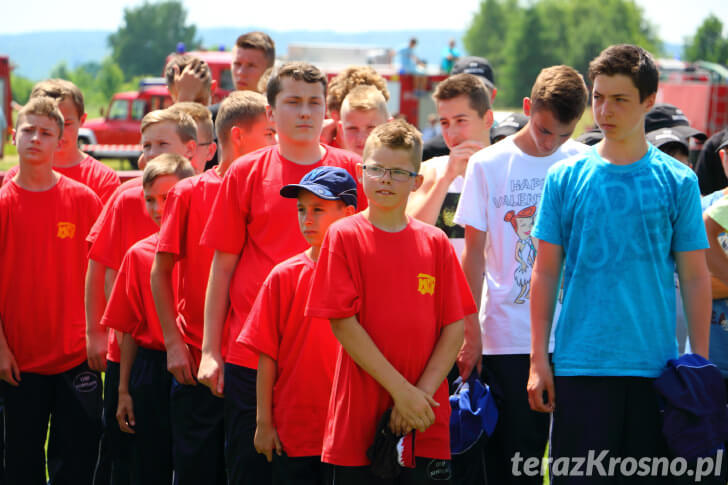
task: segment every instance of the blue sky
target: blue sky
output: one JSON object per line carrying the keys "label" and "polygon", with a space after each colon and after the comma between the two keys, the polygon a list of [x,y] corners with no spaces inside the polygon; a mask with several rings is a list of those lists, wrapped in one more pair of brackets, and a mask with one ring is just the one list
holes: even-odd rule
{"label": "blue sky", "polygon": [[[437,29],[465,30],[480,0],[433,0],[403,1],[381,0],[310,0],[236,1],[184,0],[188,13],[188,19],[201,27],[236,27],[253,26],[281,30],[332,30],[350,32],[385,30]],[[55,30],[114,30],[122,23],[124,7],[140,5],[142,0],[63,0],[32,0],[33,14],[29,16],[27,3],[19,1],[5,3],[2,8],[4,21],[0,27],[2,34]],[[636,0],[657,27],[660,36],[666,42],[681,43],[685,37],[692,34],[711,11],[728,24],[728,0],[696,0],[688,3],[684,0]],[[250,9],[251,2],[257,6]]]}

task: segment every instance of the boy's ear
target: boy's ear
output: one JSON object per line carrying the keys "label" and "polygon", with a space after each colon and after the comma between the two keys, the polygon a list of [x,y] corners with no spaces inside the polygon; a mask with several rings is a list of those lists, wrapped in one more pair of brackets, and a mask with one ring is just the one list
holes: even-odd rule
{"label": "boy's ear", "polygon": [[658,93],[652,93],[646,98],[645,99],[642,104],[644,105],[647,111],[648,111],[655,105],[656,101],[656,94]]}
{"label": "boy's ear", "polygon": [[489,130],[492,128],[494,121],[494,117],[492,109],[488,109],[484,115],[485,121],[487,126]]}
{"label": "boy's ear", "polygon": [[86,121],[87,117],[87,113],[85,113],[80,117],[80,121],[79,119],[81,125]]}
{"label": "boy's ear", "polygon": [[218,83],[218,81],[214,79],[211,82],[210,88],[210,92],[211,96],[215,91],[217,87]]}
{"label": "boy's ear", "polygon": [[11,130],[11,135],[12,143],[13,145],[17,145],[16,140],[16,130],[14,129]]}
{"label": "boy's ear", "polygon": [[352,205],[346,205],[344,209],[345,216],[350,216],[354,214],[355,214],[357,209]]}
{"label": "boy's ear", "polygon": [[362,177],[363,179],[363,174],[362,163],[357,163],[355,167],[355,170],[356,178],[359,184],[363,184]]}
{"label": "boy's ear", "polygon": [[728,162],[728,148],[724,148],[724,149],[719,150],[719,156],[722,163],[725,164]]}
{"label": "boy's ear", "polygon": [[525,116],[530,117],[531,115],[531,101],[529,97],[524,97],[523,100],[523,111]]}
{"label": "boy's ear", "polygon": [[418,190],[421,186],[423,182],[424,178],[422,174],[419,174],[415,177],[414,182],[414,186],[412,190],[410,191],[414,192]]}
{"label": "boy's ear", "polygon": [[275,124],[275,112],[274,108],[269,105],[266,105],[266,116],[269,122],[273,124]]}
{"label": "boy's ear", "polygon": [[207,145],[207,152],[205,160],[205,162],[209,162],[213,157],[217,149],[217,145],[214,141]]}
{"label": "boy's ear", "polygon": [[197,144],[195,140],[189,140],[189,141],[185,143],[185,156],[188,160],[192,158],[194,156],[197,146]]}

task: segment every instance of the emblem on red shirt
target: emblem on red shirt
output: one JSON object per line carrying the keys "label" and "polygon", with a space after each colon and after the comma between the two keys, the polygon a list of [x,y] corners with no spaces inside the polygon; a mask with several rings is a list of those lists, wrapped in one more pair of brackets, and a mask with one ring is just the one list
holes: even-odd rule
{"label": "emblem on red shirt", "polygon": [[72,223],[68,222],[59,222],[58,225],[57,237],[61,239],[66,239],[66,238],[70,239],[74,238],[76,226]]}
{"label": "emblem on red shirt", "polygon": [[419,285],[418,286],[418,291],[423,295],[429,294],[434,296],[435,284],[435,277],[422,273],[418,274]]}

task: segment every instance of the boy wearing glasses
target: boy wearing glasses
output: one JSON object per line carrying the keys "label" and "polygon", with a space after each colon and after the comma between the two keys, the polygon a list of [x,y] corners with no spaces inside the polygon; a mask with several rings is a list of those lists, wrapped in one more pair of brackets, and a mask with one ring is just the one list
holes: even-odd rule
{"label": "boy wearing glasses", "polygon": [[[283,64],[271,77],[267,85],[268,117],[275,124],[280,144],[261,149],[240,158],[227,171],[202,236],[201,244],[214,250],[206,296],[201,360],[198,373],[199,382],[209,387],[214,395],[224,396],[224,416],[228,482],[258,484],[270,482],[270,466],[263,455],[259,455],[254,448],[254,435],[256,427],[256,374],[258,355],[237,340],[260,287],[275,265],[305,250],[308,246],[298,227],[296,201],[280,197],[279,192],[284,185],[298,183],[305,174],[319,166],[339,166],[354,175],[359,156],[320,144],[319,140],[325,112],[326,76],[313,65],[299,62]],[[366,200],[360,196],[357,207],[366,207]]]}
{"label": "boy wearing glasses", "polygon": [[449,420],[450,410],[446,377],[454,362],[463,340],[463,316],[476,310],[456,255],[446,235],[438,228],[407,217],[405,211],[409,194],[421,186],[422,178],[418,173],[422,155],[422,141],[416,129],[401,119],[378,126],[369,136],[363,152],[365,163],[357,168],[369,205],[368,209],[331,225],[322,245],[306,312],[308,317],[329,319],[335,336],[342,345],[333,384],[321,461],[333,465],[329,483],[366,484],[382,482],[370,470],[367,449],[374,441],[377,424],[388,407],[393,409],[388,427],[400,437],[416,429],[415,444],[416,468],[403,468],[397,483],[415,484],[450,479]]}

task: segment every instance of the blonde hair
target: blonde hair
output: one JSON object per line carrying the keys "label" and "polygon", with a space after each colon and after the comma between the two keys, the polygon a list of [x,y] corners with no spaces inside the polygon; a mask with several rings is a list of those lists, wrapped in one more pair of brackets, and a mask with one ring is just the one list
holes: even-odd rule
{"label": "blonde hair", "polygon": [[345,98],[341,107],[341,113],[346,109],[360,111],[367,111],[375,109],[386,118],[389,118],[389,115],[385,99],[381,92],[374,86],[368,85],[362,85],[353,88]]}
{"label": "blonde hair", "polygon": [[64,129],[64,118],[58,107],[58,101],[50,97],[39,96],[37,97],[31,98],[19,112],[16,119],[16,129],[20,124],[22,119],[30,115],[43,116],[48,118],[55,122],[59,129],[59,139],[62,137]]}
{"label": "blonde hair", "polygon": [[199,135],[204,134],[206,140],[212,141],[214,133],[213,132],[214,128],[211,114],[208,108],[200,103],[192,102],[178,102],[168,108],[166,108],[174,112],[183,112],[189,114],[194,121],[197,127],[197,141],[200,142],[202,137]]}
{"label": "blonde hair", "polygon": [[70,99],[77,111],[79,118],[83,116],[85,112],[85,108],[83,95],[79,88],[72,82],[62,79],[48,79],[35,84],[30,94],[30,98],[41,97],[49,97],[55,99],[59,102],[66,99]]}
{"label": "blonde hair", "polygon": [[266,99],[262,94],[251,91],[234,91],[223,100],[221,104],[216,118],[215,125],[217,136],[221,143],[226,143],[232,128],[237,126],[249,129],[255,121],[257,121],[261,115],[265,115],[266,109]]}
{"label": "blonde hair", "polygon": [[362,158],[365,162],[377,148],[385,147],[394,150],[404,150],[409,152],[411,161],[416,172],[419,172],[423,153],[422,138],[420,132],[412,125],[401,119],[395,119],[376,127],[370,134],[366,141],[362,156]]}
{"label": "blonde hair", "polygon": [[155,110],[150,112],[142,118],[141,131],[142,135],[148,127],[165,122],[173,122],[176,126],[176,133],[184,144],[191,140],[197,142],[197,127],[193,118],[187,113],[181,110],[174,111],[169,109]]}
{"label": "blonde hair", "polygon": [[188,160],[184,157],[177,154],[169,153],[164,153],[149,161],[143,171],[142,180],[143,187],[147,188],[153,185],[157,178],[168,175],[176,176],[179,180],[196,175],[194,169]]}
{"label": "blonde hair", "polygon": [[351,90],[360,85],[371,85],[378,89],[382,94],[387,102],[390,96],[387,87],[386,80],[375,70],[368,66],[350,66],[330,80],[328,87],[328,94],[326,100],[329,112],[333,111],[337,112],[341,110],[342,103]]}

